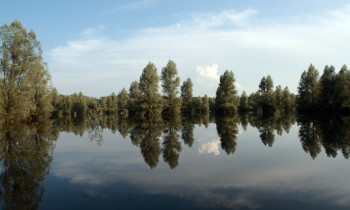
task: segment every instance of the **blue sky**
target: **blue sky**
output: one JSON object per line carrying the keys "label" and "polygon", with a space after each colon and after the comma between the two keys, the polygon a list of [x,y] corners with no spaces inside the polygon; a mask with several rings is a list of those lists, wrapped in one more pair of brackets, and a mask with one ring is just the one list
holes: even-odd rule
{"label": "blue sky", "polygon": [[342,64],[350,65],[350,1],[312,0],[276,1],[247,0],[215,1],[180,1],[158,0],[123,1],[63,1],[9,1],[1,0],[0,24],[10,23],[15,19],[20,20],[25,27],[35,31],[44,51],[44,57],[49,66],[53,84],[60,93],[67,94],[81,91],[86,95],[97,97],[117,93],[124,87],[128,89],[131,82],[138,79],[144,67],[151,61],[156,64],[159,74],[170,58],[177,63],[179,75],[182,81],[190,77],[194,84],[194,95],[204,95],[215,96],[219,76],[227,69],[234,71],[239,91],[245,90],[249,94],[258,89],[258,85],[262,77],[271,74],[275,85],[288,86],[291,91],[295,92],[302,72],[312,62],[321,73],[325,65],[334,65],[338,71]]}

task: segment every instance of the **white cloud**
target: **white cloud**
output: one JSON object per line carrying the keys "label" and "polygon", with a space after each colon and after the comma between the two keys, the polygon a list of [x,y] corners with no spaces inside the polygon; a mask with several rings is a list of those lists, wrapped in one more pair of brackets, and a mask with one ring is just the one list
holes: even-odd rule
{"label": "white cloud", "polygon": [[[302,71],[312,63],[321,71],[326,64],[334,65],[337,69],[350,60],[348,50],[350,46],[348,39],[350,35],[350,6],[318,16],[300,17],[286,21],[266,20],[256,23],[259,18],[252,19],[252,15],[258,15],[256,11],[251,9],[240,12],[229,10],[217,13],[197,14],[191,19],[182,21],[176,24],[164,27],[142,29],[126,40],[116,40],[103,36],[91,38],[83,37],[79,40],[70,40],[66,45],[57,47],[51,50],[48,55],[48,61],[53,80],[53,85],[57,87],[59,91],[65,94],[80,91],[88,95],[97,96],[106,95],[114,91],[118,92],[124,87],[128,87],[133,80],[138,80],[143,68],[147,65],[148,61],[154,62],[158,68],[158,73],[170,58],[177,63],[179,75],[183,81],[189,76],[194,83],[194,95],[205,95],[214,96],[221,70],[228,69],[234,72],[238,90],[243,87],[249,93],[257,90],[260,79],[268,74],[272,76],[275,85],[289,86],[290,90],[295,91]],[[216,64],[211,66],[199,66],[197,65],[214,61],[223,69],[217,69]],[[86,30],[85,34],[93,33],[93,30]],[[202,76],[197,81],[198,73]]]}
{"label": "white cloud", "polygon": [[197,27],[205,28],[221,26],[225,24],[231,24],[240,26],[244,24],[249,18],[257,13],[257,10],[247,9],[241,12],[237,12],[234,10],[226,10],[219,13],[200,14],[196,14],[194,18],[190,21],[190,25]]}
{"label": "white cloud", "polygon": [[218,156],[220,154],[219,147],[220,140],[218,139],[219,140],[215,140],[205,143],[201,144],[200,148],[198,150],[199,154],[205,154],[205,153],[209,154],[214,153],[215,156]]}
{"label": "white cloud", "polygon": [[218,71],[218,65],[214,63],[213,64],[212,66],[199,66],[197,67],[197,71],[200,75],[200,76],[211,79],[218,80],[220,79],[219,75],[217,75]]}

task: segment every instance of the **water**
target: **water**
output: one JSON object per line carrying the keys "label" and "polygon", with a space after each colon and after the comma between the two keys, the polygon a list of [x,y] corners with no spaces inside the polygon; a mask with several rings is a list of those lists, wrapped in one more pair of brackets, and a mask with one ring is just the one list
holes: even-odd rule
{"label": "water", "polygon": [[1,204],[4,209],[24,209],[28,208],[51,209],[350,209],[350,170],[348,156],[350,152],[349,118],[323,119],[305,119],[293,116],[269,117],[244,116],[232,118],[222,119],[209,123],[212,119],[206,118],[197,121],[148,123],[138,124],[107,118],[100,121],[58,121],[28,126],[3,127],[1,131]]}

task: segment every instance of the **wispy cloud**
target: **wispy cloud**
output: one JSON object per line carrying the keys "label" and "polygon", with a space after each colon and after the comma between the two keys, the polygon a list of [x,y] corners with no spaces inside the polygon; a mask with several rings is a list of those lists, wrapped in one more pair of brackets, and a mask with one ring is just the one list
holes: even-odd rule
{"label": "wispy cloud", "polygon": [[216,27],[228,24],[232,24],[237,26],[241,26],[247,23],[248,19],[254,15],[257,14],[257,11],[252,9],[247,9],[240,12],[238,12],[234,10],[226,10],[219,13],[213,13],[195,14],[193,20],[189,21],[190,25],[197,27],[207,28],[212,27]]}
{"label": "wispy cloud", "polygon": [[129,3],[127,3],[123,5],[120,6],[119,9],[124,10],[135,10],[147,8],[152,6],[156,4],[158,2],[155,0],[140,0],[142,1],[137,1]]}
{"label": "wispy cloud", "polygon": [[[128,87],[132,80],[138,79],[144,66],[150,61],[154,62],[159,69],[166,65],[167,59],[172,59],[177,63],[179,75],[182,79],[189,78],[200,78],[194,81],[194,95],[201,95],[206,93],[210,96],[214,96],[218,83],[218,77],[227,69],[232,70],[240,84],[236,84],[238,88],[243,86],[248,93],[255,91],[261,78],[267,74],[271,75],[275,83],[284,86],[289,86],[291,90],[295,91],[302,71],[312,62],[321,70],[325,64],[332,64],[338,68],[349,60],[348,51],[350,44],[348,40],[350,36],[350,6],[326,13],[321,16],[311,16],[299,17],[292,21],[286,22],[275,20],[266,20],[258,25],[255,21],[259,14],[256,10],[248,9],[240,12],[229,10],[216,13],[195,14],[191,19],[180,21],[171,25],[163,27],[140,29],[127,39],[119,40],[109,38],[106,34],[95,37],[82,36],[79,40],[70,40],[66,45],[56,47],[49,52],[49,62],[54,84],[60,92],[67,93],[81,90],[88,95],[99,96],[109,94],[113,91],[119,91],[124,87]],[[93,29],[86,29],[85,34],[94,33]],[[78,78],[79,82],[77,82],[69,78]],[[211,66],[204,66],[209,63],[215,63]]]}

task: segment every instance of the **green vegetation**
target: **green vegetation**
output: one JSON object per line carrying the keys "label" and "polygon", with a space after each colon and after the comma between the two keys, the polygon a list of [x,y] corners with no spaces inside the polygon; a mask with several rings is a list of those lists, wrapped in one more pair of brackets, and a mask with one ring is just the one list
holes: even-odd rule
{"label": "green vegetation", "polygon": [[335,68],[332,66],[325,66],[323,73],[319,79],[319,71],[311,64],[308,70],[302,73],[298,88],[298,96],[297,100],[298,106],[298,110],[301,112],[317,112],[321,113],[328,112],[336,112],[349,113],[350,109],[350,72],[345,64],[338,73],[335,72]]}
{"label": "green vegetation", "polygon": [[[242,113],[253,112],[258,116],[262,115],[267,116],[278,114],[290,114],[297,110],[301,112],[339,112],[348,113],[350,109],[350,73],[345,64],[337,74],[333,66],[326,66],[320,78],[317,69],[311,64],[308,69],[302,73],[298,88],[298,96],[291,93],[288,88],[277,85],[274,90],[274,83],[270,74],[262,78],[258,87],[258,91],[254,92],[249,95],[244,91],[238,96],[233,72],[227,70],[221,75],[215,98],[204,96],[193,97],[193,84],[190,78],[184,81],[179,90],[180,82],[175,61],[169,60],[166,66],[162,68],[161,77],[158,76],[157,69],[153,63],[149,62],[143,70],[139,80],[132,82],[128,92],[124,87],[117,95],[113,92],[111,95],[98,98],[84,96],[82,92],[69,95],[63,95],[50,86],[50,76],[48,72],[46,63],[43,61],[41,47],[33,31],[28,32],[22,26],[20,22],[16,20],[10,25],[4,24],[0,29],[1,46],[0,53],[1,57],[0,74],[0,108],[1,120],[7,123],[15,121],[37,121],[48,117],[59,118],[67,117],[78,118],[90,118],[97,119],[104,115],[116,116],[120,119],[126,119],[133,118],[145,121],[150,119],[158,121],[162,119],[169,120],[179,116],[188,119],[195,117],[205,124],[213,113],[223,117],[234,117],[238,112]],[[163,95],[158,92],[160,81]]]}
{"label": "green vegetation", "polygon": [[224,74],[220,77],[220,82],[216,92],[215,106],[218,113],[224,116],[228,116],[233,115],[237,112],[238,108],[239,97],[237,96],[237,92],[235,88],[235,81],[233,72],[231,71],[226,70]]}
{"label": "green vegetation", "polygon": [[165,104],[164,107],[163,112],[166,117],[168,117],[172,118],[176,116],[179,116],[181,112],[181,98],[177,97],[178,92],[178,88],[180,84],[180,79],[177,75],[177,70],[176,65],[173,61],[169,60],[167,66],[162,69],[161,79],[162,83]]}
{"label": "green vegetation", "polygon": [[50,84],[50,76],[48,72],[46,63],[44,63],[42,56],[42,52],[40,44],[36,39],[36,34],[32,30],[28,32],[17,19],[9,25],[6,24],[0,27],[0,40],[1,44],[0,49],[0,110],[1,118],[7,123],[15,121],[34,121],[49,116],[52,110]]}

